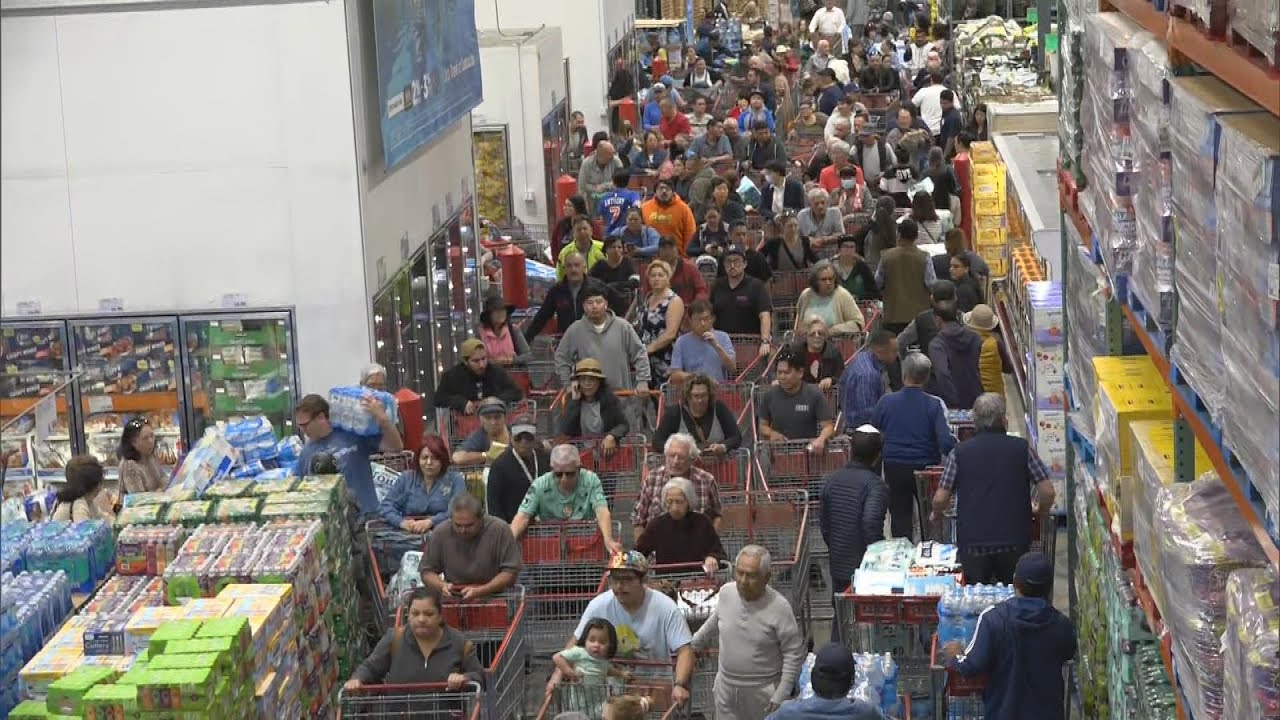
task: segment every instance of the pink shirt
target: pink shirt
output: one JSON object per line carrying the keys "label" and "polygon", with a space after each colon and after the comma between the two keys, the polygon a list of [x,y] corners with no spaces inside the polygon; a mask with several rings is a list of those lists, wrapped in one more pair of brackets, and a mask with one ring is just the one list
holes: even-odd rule
{"label": "pink shirt", "polygon": [[483,343],[490,358],[497,358],[501,357],[512,358],[516,356],[513,339],[511,335],[509,325],[504,325],[499,334],[495,334],[493,330],[487,327],[480,326],[478,336]]}

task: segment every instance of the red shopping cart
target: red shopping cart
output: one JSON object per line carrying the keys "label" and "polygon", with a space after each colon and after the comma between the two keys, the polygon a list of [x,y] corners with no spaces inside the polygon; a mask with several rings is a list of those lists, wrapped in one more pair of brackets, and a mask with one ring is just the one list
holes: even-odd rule
{"label": "red shopping cart", "polygon": [[[610,554],[597,524],[593,521],[542,521],[531,524],[526,530],[521,540],[523,567],[521,571],[521,583],[532,594],[569,594],[590,591],[597,587],[600,575]],[[612,521],[612,531],[615,538],[621,538],[621,525],[619,521]]]}
{"label": "red shopping cart", "polygon": [[618,660],[613,663],[630,673],[630,679],[620,686],[582,681],[549,683],[544,701],[537,713],[536,720],[547,720],[568,714],[580,715],[589,718],[602,717],[604,707],[613,696],[626,695],[642,698],[647,706],[646,718],[688,718],[690,707],[677,706],[673,701],[675,663]]}
{"label": "red shopping cart", "polygon": [[[467,414],[454,410],[437,412],[438,432],[452,450],[456,450],[459,445],[470,435],[481,428],[479,414]],[[522,401],[514,404],[508,411],[507,416],[508,424],[516,418],[522,415],[533,414],[536,408],[531,401]]]}
{"label": "red shopping cart", "polygon": [[339,720],[480,720],[482,704],[482,688],[473,682],[458,691],[450,691],[445,683],[405,685],[373,685],[341,690],[339,696]]}

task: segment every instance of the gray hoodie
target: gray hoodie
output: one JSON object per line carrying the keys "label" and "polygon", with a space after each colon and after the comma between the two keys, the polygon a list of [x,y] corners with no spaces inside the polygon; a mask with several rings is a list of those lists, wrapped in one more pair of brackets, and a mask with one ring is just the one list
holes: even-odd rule
{"label": "gray hoodie", "polygon": [[638,382],[650,383],[650,365],[646,348],[632,326],[609,312],[602,331],[597,331],[589,319],[585,316],[574,322],[565,332],[556,350],[555,358],[556,372],[565,387],[569,385],[574,368],[579,360],[593,358],[601,362],[609,387],[615,390],[633,390]]}

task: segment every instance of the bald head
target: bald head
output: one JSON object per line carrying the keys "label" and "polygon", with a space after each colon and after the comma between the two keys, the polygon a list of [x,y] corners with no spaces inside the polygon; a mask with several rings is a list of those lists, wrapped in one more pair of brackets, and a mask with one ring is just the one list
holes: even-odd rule
{"label": "bald head", "polygon": [[603,141],[597,145],[594,153],[598,164],[602,166],[609,164],[615,156],[616,152],[612,144],[608,141]]}
{"label": "bald head", "polygon": [[818,42],[817,49],[819,54],[824,55],[828,55],[830,48],[830,42],[824,39]]}

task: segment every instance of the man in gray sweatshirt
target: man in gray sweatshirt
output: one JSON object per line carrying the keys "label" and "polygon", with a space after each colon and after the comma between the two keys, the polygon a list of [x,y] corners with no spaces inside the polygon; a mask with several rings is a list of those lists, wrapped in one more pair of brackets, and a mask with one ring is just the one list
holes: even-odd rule
{"label": "man in gray sweatshirt", "polygon": [[564,387],[569,387],[573,370],[578,361],[589,358],[597,359],[602,365],[610,391],[627,390],[647,391],[651,375],[649,360],[646,348],[631,325],[615,316],[609,309],[606,290],[602,284],[586,285],[581,291],[584,316],[568,327],[556,350],[555,357],[556,371]]}
{"label": "man in gray sweatshirt", "polygon": [[718,671],[714,683],[715,716],[742,720],[763,720],[792,695],[804,655],[804,643],[791,606],[786,598],[769,586],[771,558],[769,552],[759,545],[747,545],[740,551],[735,561],[735,580],[719,589],[717,605],[707,621],[694,635],[693,648],[699,651],[714,647],[719,635]]}

